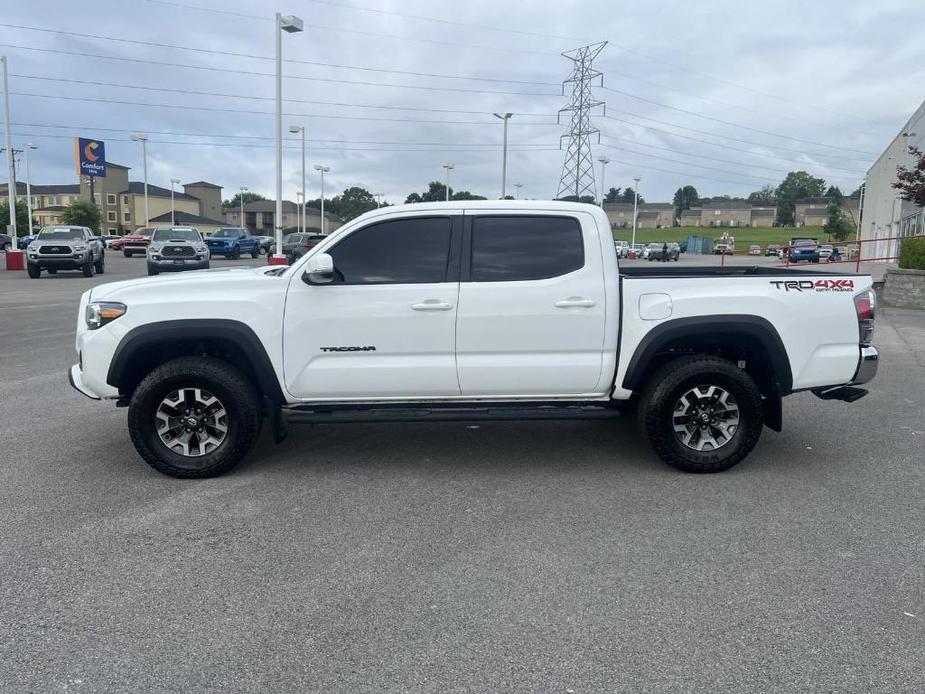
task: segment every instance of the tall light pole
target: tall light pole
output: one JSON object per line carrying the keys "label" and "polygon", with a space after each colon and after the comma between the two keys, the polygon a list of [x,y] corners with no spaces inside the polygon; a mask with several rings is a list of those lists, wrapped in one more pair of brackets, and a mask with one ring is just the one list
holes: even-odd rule
{"label": "tall light pole", "polygon": [[146,143],[148,139],[147,134],[141,133],[135,133],[130,136],[130,140],[141,142],[142,148],[144,183],[144,197],[145,219],[145,227],[149,226],[148,182],[147,173],[146,148]]}
{"label": "tall light pole", "polygon": [[242,229],[246,229],[245,219],[244,202],[244,194],[250,190],[246,187],[242,186],[240,188],[240,198],[239,196],[240,207],[241,221],[240,219]]}
{"label": "tall light pole", "polygon": [[304,233],[306,230],[305,204],[306,200],[306,174],[305,170],[306,162],[305,130],[304,126],[296,126],[294,125],[289,127],[289,132],[293,134],[301,134],[301,194],[302,200],[300,210],[300,215],[299,230]]}
{"label": "tall light pole", "polygon": [[325,234],[326,224],[324,209],[324,203],[325,199],[324,190],[324,174],[330,171],[330,167],[317,164],[313,168],[320,172],[321,182],[321,232],[323,236]]}
{"label": "tall light pole", "polygon": [[383,192],[382,192],[373,193],[377,200],[377,209],[381,207],[381,199],[384,194]]}
{"label": "tall light pole", "polygon": [[32,143],[26,143],[23,148],[24,159],[26,174],[26,185],[28,217],[28,222],[29,236],[33,236],[32,202],[31,193],[31,178],[29,162],[29,151],[38,147]]}
{"label": "tall light pole", "polygon": [[501,114],[497,113],[493,113],[494,116],[503,120],[503,144],[502,167],[501,199],[504,199],[506,195],[506,173],[507,151],[507,143],[508,121],[512,117],[513,113],[507,113]]}
{"label": "tall light pole", "polygon": [[176,226],[175,217],[175,211],[174,188],[175,185],[180,184],[181,180],[176,178],[170,178],[171,186],[171,227]]}
{"label": "tall light pole", "polygon": [[[7,56],[0,56],[0,62],[2,62],[3,70],[4,111],[5,119],[5,146],[7,157],[8,185],[10,225],[12,230],[11,249],[15,251],[18,247],[17,240],[16,215],[15,211],[16,195],[14,156],[11,140],[11,132],[7,66]],[[7,260],[9,264],[9,255]]]}
{"label": "tall light pole", "polygon": [[516,189],[517,191],[515,198],[519,200],[520,189],[522,188],[523,184],[519,182],[513,184]]}
{"label": "tall light pole", "polygon": [[601,164],[601,189],[602,193],[601,202],[601,206],[603,209],[605,193],[606,189],[604,185],[605,175],[605,169],[606,165],[610,162],[609,158],[605,156],[602,156],[597,159]]}
{"label": "tall light pole", "polygon": [[450,199],[450,170],[454,169],[454,165],[451,163],[445,163],[442,168],[446,169],[446,201],[448,202]]}
{"label": "tall light pole", "polygon": [[304,194],[300,191],[296,191],[297,205],[297,230],[303,233],[304,229],[302,223],[302,216],[301,212],[304,208]]}
{"label": "tall light pole", "polygon": [[634,180],[636,187],[634,190],[634,211],[633,222],[632,237],[631,246],[635,246],[635,239],[637,224],[637,214],[639,193],[638,190],[639,183],[641,179],[639,177],[635,177]]}
{"label": "tall light pole", "polygon": [[282,238],[282,90],[282,50],[281,46],[282,32],[293,33],[301,32],[303,28],[303,20],[293,15],[284,16],[277,12],[275,16],[275,59],[276,63],[275,126],[276,174],[275,234],[276,238],[276,252],[269,260],[269,264],[276,265],[284,265],[288,263],[286,257],[282,252],[283,245]]}

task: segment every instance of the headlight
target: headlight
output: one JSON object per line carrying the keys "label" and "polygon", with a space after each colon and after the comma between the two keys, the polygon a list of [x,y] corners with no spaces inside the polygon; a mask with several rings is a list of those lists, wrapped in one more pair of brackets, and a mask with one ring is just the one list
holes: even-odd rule
{"label": "headlight", "polygon": [[33,251],[34,252],[38,250],[39,246],[38,244],[34,242],[30,242],[27,247],[29,251]]}
{"label": "headlight", "polygon": [[196,251],[200,252],[204,252],[208,249],[207,248],[205,244],[197,244],[195,247]]}
{"label": "headlight", "polygon": [[158,252],[161,250],[162,244],[155,244],[151,243],[153,244],[149,244],[147,248],[151,252]]}
{"label": "headlight", "polygon": [[123,304],[116,302],[92,302],[87,305],[85,313],[85,318],[88,329],[95,330],[127,313],[127,307]]}
{"label": "headlight", "polygon": [[75,252],[83,252],[87,250],[87,246],[85,245],[76,245],[71,249]]}

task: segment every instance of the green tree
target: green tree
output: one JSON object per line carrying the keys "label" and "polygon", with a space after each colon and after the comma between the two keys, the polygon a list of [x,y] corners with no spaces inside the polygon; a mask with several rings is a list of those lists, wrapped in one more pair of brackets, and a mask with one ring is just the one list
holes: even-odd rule
{"label": "green tree", "polygon": [[621,189],[617,188],[611,187],[604,197],[604,203],[615,203],[620,201],[621,197]]}
{"label": "green tree", "polygon": [[860,198],[861,194],[862,187],[860,184],[848,197],[856,199]]}
{"label": "green tree", "polygon": [[[28,235],[29,224],[28,215],[28,209],[24,201],[18,200],[16,206],[16,224],[18,237],[22,237]],[[9,205],[5,202],[0,203],[0,230],[5,233],[10,220]],[[38,228],[34,220],[34,229]]]}
{"label": "green tree", "polygon": [[335,197],[339,199],[334,206],[339,209],[338,214],[346,221],[351,220],[377,207],[375,196],[367,190],[361,187],[354,186],[344,190],[340,196]]}
{"label": "green tree", "polygon": [[908,151],[911,156],[917,160],[911,168],[904,165],[897,166],[897,181],[893,183],[892,187],[900,192],[900,198],[913,203],[921,207],[925,205],[925,154],[916,147],[910,146]]}
{"label": "green tree", "polygon": [[423,200],[420,194],[416,192],[413,192],[406,197],[405,204],[421,203]]}
{"label": "green tree", "polygon": [[452,192],[451,188],[451,200],[486,200],[486,197],[474,194],[468,191],[464,191]]}
{"label": "green tree", "polygon": [[699,203],[699,197],[696,188],[690,185],[686,185],[676,190],[673,200],[675,207],[676,217],[680,217],[682,211],[687,210]]}
{"label": "green tree", "polygon": [[595,198],[589,195],[577,196],[573,195],[569,195],[556,199],[560,201],[573,202],[577,202],[591,204],[596,204]]}
{"label": "green tree", "polygon": [[771,185],[765,185],[760,190],[750,193],[746,200],[753,205],[763,205],[767,206],[776,204],[777,199],[777,191],[775,187]]}
{"label": "green tree", "polygon": [[838,186],[832,185],[826,190],[824,197],[829,197],[836,198],[843,201],[844,196],[842,192]]}
{"label": "green tree", "polygon": [[843,241],[849,238],[854,229],[852,224],[842,206],[842,197],[839,190],[838,195],[833,197],[827,206],[828,218],[822,229],[831,237],[838,241]]}
{"label": "green tree", "polygon": [[825,179],[815,177],[804,171],[790,171],[777,189],[778,204],[777,215],[777,223],[782,226],[793,226],[795,221],[794,217],[795,203],[797,199],[808,197],[821,197],[825,189]]}
{"label": "green tree", "polygon": [[99,233],[100,221],[100,213],[99,208],[88,200],[82,199],[77,199],[69,204],[62,213],[60,218],[62,223],[66,225],[83,226],[90,228],[95,233]]}
{"label": "green tree", "polygon": [[235,207],[239,207],[241,203],[242,196],[245,204],[257,201],[267,200],[267,198],[257,193],[251,192],[240,192],[240,191],[231,198],[222,202],[222,207],[228,208]]}
{"label": "green tree", "polygon": [[[633,203],[635,200],[636,193],[631,187],[627,187],[623,192],[621,197],[620,202],[629,203]],[[639,195],[638,198],[638,203],[643,204],[644,200],[643,196]]]}

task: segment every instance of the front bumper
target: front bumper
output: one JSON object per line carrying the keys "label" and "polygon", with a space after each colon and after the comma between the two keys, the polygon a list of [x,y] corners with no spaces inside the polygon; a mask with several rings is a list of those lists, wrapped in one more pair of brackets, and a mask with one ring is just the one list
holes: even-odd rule
{"label": "front bumper", "polygon": [[163,272],[188,270],[205,269],[209,267],[209,258],[198,259],[194,258],[186,258],[176,259],[172,258],[155,260],[148,256],[147,262],[150,266],[154,267]]}
{"label": "front bumper", "polygon": [[45,256],[33,253],[28,253],[27,258],[28,264],[42,268],[47,268],[65,270],[75,270],[79,269],[91,262],[92,257],[89,253],[49,256]]}
{"label": "front bumper", "polygon": [[851,382],[852,385],[858,385],[870,382],[875,376],[877,372],[879,363],[879,353],[877,349],[871,345],[867,347],[862,347],[858,365],[856,372]]}
{"label": "front bumper", "polygon": [[90,399],[99,400],[102,398],[90,390],[83,384],[81,368],[79,364],[75,364],[68,370],[68,381],[73,388]]}

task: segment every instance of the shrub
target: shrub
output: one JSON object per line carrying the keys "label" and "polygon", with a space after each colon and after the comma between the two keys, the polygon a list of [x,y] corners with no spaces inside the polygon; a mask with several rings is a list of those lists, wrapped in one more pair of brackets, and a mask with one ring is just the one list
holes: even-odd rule
{"label": "shrub", "polygon": [[918,269],[925,270],[925,236],[918,237],[906,238],[901,241],[899,260],[899,267],[905,269]]}

